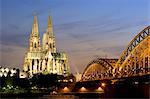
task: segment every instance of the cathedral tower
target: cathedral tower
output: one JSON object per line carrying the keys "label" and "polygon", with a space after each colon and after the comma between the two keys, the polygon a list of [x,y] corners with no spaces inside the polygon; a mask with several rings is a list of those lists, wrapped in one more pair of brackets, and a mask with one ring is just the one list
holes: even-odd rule
{"label": "cathedral tower", "polygon": [[24,71],[29,73],[31,77],[33,74],[39,73],[41,68],[41,58],[42,56],[40,44],[40,38],[38,30],[38,25],[37,18],[35,15],[34,18],[31,32],[29,40],[29,46],[28,51],[25,56],[24,67]]}
{"label": "cathedral tower", "polygon": [[54,74],[63,75],[67,75],[71,72],[70,71],[68,63],[67,55],[64,53],[57,52],[56,49],[55,37],[53,31],[52,23],[50,15],[48,18],[48,22],[46,31],[43,35],[42,43],[42,47],[41,48],[40,41],[40,37],[38,29],[38,25],[37,18],[35,15],[34,18],[31,32],[29,40],[29,45],[27,53],[25,54],[24,65],[24,71],[28,73],[31,78],[33,75],[34,74],[40,73],[49,74],[53,73]]}
{"label": "cathedral tower", "polygon": [[56,53],[56,49],[55,36],[54,36],[52,24],[51,18],[49,15],[48,20],[48,21],[46,33],[44,33],[43,38],[43,49],[47,51],[51,51],[51,53]]}
{"label": "cathedral tower", "polygon": [[40,49],[40,38],[38,30],[38,25],[37,18],[38,17],[34,16],[34,22],[33,20],[32,30],[30,35],[29,44],[29,51],[31,52],[40,51],[41,47]]}

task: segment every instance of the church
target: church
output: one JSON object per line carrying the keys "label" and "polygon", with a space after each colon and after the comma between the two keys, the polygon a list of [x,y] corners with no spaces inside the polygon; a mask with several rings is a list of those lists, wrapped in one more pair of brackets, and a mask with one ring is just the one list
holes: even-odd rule
{"label": "church", "polygon": [[44,74],[55,74],[62,75],[66,76],[70,74],[70,68],[68,63],[68,59],[67,55],[63,52],[57,52],[56,46],[55,37],[53,30],[52,21],[50,15],[48,18],[48,22],[46,31],[43,35],[42,42],[41,44],[40,34],[39,36],[38,24],[37,17],[35,14],[34,17],[31,33],[30,33],[28,49],[26,53],[24,58],[23,71],[29,74],[29,77],[32,77],[34,73],[35,74],[41,73]]}

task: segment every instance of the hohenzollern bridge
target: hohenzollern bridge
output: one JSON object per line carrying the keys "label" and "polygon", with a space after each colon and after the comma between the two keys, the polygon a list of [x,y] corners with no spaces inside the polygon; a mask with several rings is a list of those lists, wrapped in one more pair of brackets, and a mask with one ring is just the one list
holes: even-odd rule
{"label": "hohenzollern bridge", "polygon": [[149,79],[150,75],[150,26],[148,26],[136,35],[126,48],[121,55],[119,59],[98,58],[95,59],[90,62],[86,67],[79,81],[69,85],[64,85],[60,88],[60,92],[65,93],[70,93],[79,95],[83,93],[86,93],[88,99],[91,94],[89,95],[87,94],[91,93],[95,95],[103,95],[98,93],[103,93],[104,97],[108,95],[108,97],[116,97],[113,95],[126,95],[131,94],[137,96],[142,94],[147,91],[147,96],[149,96],[149,87],[148,87],[150,83]]}
{"label": "hohenzollern bridge", "polygon": [[88,81],[100,80],[107,79],[114,79],[126,77],[138,76],[149,75],[150,73],[150,26],[148,26],[139,33],[138,34],[138,35],[133,38],[133,39],[126,48],[123,52],[119,59],[115,59],[99,58],[95,59],[89,63],[83,73],[81,78],[81,82]]}

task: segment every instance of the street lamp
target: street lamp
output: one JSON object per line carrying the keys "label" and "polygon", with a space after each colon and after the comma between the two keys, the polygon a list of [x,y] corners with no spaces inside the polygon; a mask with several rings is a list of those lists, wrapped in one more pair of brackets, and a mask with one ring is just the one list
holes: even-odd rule
{"label": "street lamp", "polygon": [[63,89],[63,93],[64,91],[65,93],[70,91],[68,87],[64,87]]}
{"label": "street lamp", "polygon": [[88,90],[84,87],[81,87],[80,90],[82,92],[84,92]]}
{"label": "street lamp", "polygon": [[105,91],[100,87],[98,87],[97,91]]}
{"label": "street lamp", "polygon": [[101,83],[101,86],[104,87],[107,85],[105,83]]}

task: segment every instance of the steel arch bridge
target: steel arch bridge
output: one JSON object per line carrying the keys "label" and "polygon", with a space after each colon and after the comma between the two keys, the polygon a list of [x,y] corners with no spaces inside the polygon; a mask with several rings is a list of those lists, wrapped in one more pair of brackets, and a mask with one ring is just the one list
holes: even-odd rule
{"label": "steel arch bridge", "polygon": [[82,75],[81,80],[81,81],[96,80],[107,78],[112,76],[112,75],[111,73],[115,63],[116,63],[118,59],[111,59],[101,58],[97,58],[95,59],[88,64]]}
{"label": "steel arch bridge", "polygon": [[120,57],[113,70],[113,73],[115,77],[124,77],[140,75],[145,75],[150,73],[150,26],[147,27],[143,30],[136,36],[135,37],[129,44]]}
{"label": "steel arch bridge", "polygon": [[[87,65],[87,66],[82,75],[81,80],[81,81],[96,80],[107,79],[114,78],[127,77],[145,75],[150,74],[150,26],[149,26],[144,29],[136,36],[134,38],[129,44],[120,57],[118,61],[113,61],[115,62],[107,61],[112,59],[105,59],[99,58],[95,59]],[[112,64],[113,62],[113,66]]]}

